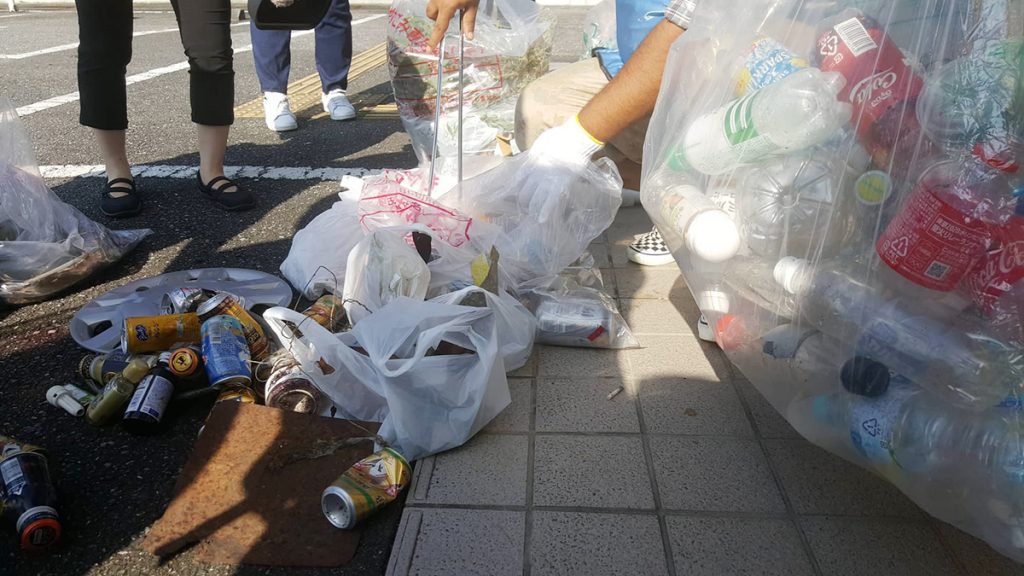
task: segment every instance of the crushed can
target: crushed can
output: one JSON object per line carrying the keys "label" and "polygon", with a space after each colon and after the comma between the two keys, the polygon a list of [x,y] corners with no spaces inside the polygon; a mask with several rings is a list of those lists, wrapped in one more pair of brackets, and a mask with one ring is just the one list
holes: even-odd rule
{"label": "crushed can", "polygon": [[262,360],[268,356],[270,344],[261,326],[244,307],[238,298],[228,293],[219,293],[202,304],[197,309],[199,320],[204,323],[211,318],[222,315],[234,317],[242,327],[244,337],[252,359],[258,361]]}
{"label": "crushed can", "polygon": [[409,463],[397,452],[389,448],[384,449],[356,463],[325,490],[322,495],[322,510],[329,522],[337,528],[350,529],[388,503],[396,499],[401,492],[408,484],[410,477]]}
{"label": "crushed can", "polygon": [[193,287],[182,287],[170,291],[163,296],[161,302],[161,313],[168,315],[195,312],[199,306],[217,294],[217,292],[208,289]]}
{"label": "crushed can", "polygon": [[200,318],[195,313],[125,318],[121,347],[123,352],[135,354],[140,353],[162,352],[182,344],[194,344],[199,342],[200,336]]}
{"label": "crushed can", "polygon": [[0,435],[0,516],[6,522],[14,526],[18,534],[21,548],[25,550],[43,550],[56,544],[60,540],[61,529],[56,492],[50,477],[46,456],[40,447],[21,443],[12,438]]}
{"label": "crushed can", "polygon": [[301,313],[310,318],[329,331],[333,333],[344,327],[348,322],[342,299],[332,294],[325,294]]}
{"label": "crushed can", "polygon": [[273,372],[267,381],[264,393],[265,402],[267,406],[300,413],[315,414],[319,412],[323,398],[322,394],[312,381],[302,370],[300,365],[293,357],[287,356],[275,362]]}
{"label": "crushed can", "polygon": [[250,349],[246,342],[243,326],[237,318],[227,315],[218,315],[205,320],[202,325],[202,356],[210,386],[225,388],[241,385],[247,387],[251,385],[252,378],[250,366]]}

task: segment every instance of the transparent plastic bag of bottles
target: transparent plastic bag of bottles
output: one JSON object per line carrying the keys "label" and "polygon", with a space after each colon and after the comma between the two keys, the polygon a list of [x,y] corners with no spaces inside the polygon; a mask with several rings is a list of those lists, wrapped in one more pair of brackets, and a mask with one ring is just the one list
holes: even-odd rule
{"label": "transparent plastic bag of bottles", "polygon": [[885,477],[932,514],[982,538],[1007,555],[1024,562],[1024,333],[1024,169],[1024,3],[1013,0],[737,0],[701,3],[692,26],[672,48],[645,149],[642,201],[674,254],[720,346],[781,414],[806,438]]}

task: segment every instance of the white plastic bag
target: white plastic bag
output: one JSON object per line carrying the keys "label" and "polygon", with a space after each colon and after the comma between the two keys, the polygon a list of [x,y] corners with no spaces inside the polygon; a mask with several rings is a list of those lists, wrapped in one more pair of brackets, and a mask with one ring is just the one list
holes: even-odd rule
{"label": "white plastic bag", "polygon": [[[383,422],[378,434],[410,461],[463,445],[511,402],[504,366],[498,347],[493,310],[398,298],[363,321],[350,333],[331,335],[324,328],[309,322],[302,325],[300,338],[286,323],[301,323],[304,316],[288,309],[272,308],[264,315],[280,340],[293,354],[313,381],[335,404],[338,416]],[[469,353],[429,356],[444,341],[464,349]],[[366,356],[354,350],[354,345],[366,351]]]}
{"label": "white plastic bag", "polygon": [[583,36],[583,47],[580,59],[582,60],[594,57],[594,51],[601,48],[612,49],[617,47],[616,5],[615,0],[602,0],[589,9],[584,17]]}
{"label": "white plastic bag", "polygon": [[75,208],[61,201],[46,185],[38,171],[31,141],[23,129],[14,107],[6,97],[0,97],[0,304],[22,304],[40,301],[82,280],[98,270],[118,260],[135,247],[151,230],[112,231],[88,218]]}
{"label": "white plastic bag", "polygon": [[483,295],[488,309],[493,311],[497,328],[497,337],[499,349],[506,371],[513,371],[526,364],[532,353],[537,324],[536,319],[521,303],[506,292],[497,295],[477,286],[470,286],[463,289],[440,296],[430,301],[445,304],[462,304],[470,294],[478,293]]}
{"label": "white plastic bag", "polygon": [[431,275],[426,263],[416,250],[405,240],[409,230],[397,228],[383,228],[370,233],[350,251],[347,263],[347,272],[343,294],[346,312],[354,327],[364,318],[400,296],[424,299],[427,294]]}
{"label": "white plastic bag", "polygon": [[548,159],[522,154],[506,160],[497,167],[465,182],[440,198],[440,202],[499,227],[502,231],[494,243],[501,255],[502,268],[511,289],[517,291],[547,286],[555,276],[580,257],[589,244],[609,227],[621,204],[622,182],[614,165],[606,157],[582,166],[554,164]]}
{"label": "white plastic bag", "polygon": [[332,207],[315,218],[305,227],[295,234],[289,254],[282,263],[280,269],[285,278],[307,299],[314,300],[325,292],[340,292],[344,286],[347,262],[350,252],[364,236],[359,220],[357,202],[351,201],[335,202]]}

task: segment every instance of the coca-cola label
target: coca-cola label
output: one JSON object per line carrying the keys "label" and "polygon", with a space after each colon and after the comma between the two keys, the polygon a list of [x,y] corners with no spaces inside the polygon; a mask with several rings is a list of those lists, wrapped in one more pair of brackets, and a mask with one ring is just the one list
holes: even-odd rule
{"label": "coca-cola label", "polygon": [[862,134],[883,117],[886,111],[901,103],[915,100],[923,85],[922,80],[906,65],[903,53],[888,38],[880,27],[869,18],[855,17],[837,24],[818,40],[818,59],[821,70],[839,72],[847,82],[839,95],[840,99],[853,104],[860,119],[859,129]]}
{"label": "coca-cola label", "polygon": [[895,271],[908,280],[923,287],[944,292],[953,290],[984,253],[990,238],[990,233],[985,223],[962,212],[935,194],[925,180],[917,189],[902,210],[887,227],[878,240],[876,250],[881,259]]}
{"label": "coca-cola label", "polygon": [[1024,217],[1014,217],[1003,227],[996,232],[997,245],[970,272],[964,280],[963,287],[971,298],[986,314],[990,314],[995,310],[998,300],[1010,290],[1012,286],[1024,278]]}

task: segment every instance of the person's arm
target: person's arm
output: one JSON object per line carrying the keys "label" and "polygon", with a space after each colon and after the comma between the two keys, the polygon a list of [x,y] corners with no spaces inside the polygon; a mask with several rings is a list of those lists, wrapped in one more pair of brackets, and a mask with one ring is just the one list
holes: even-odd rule
{"label": "person's arm", "polygon": [[581,109],[578,115],[579,124],[597,141],[606,142],[613,138],[630,125],[644,118],[654,110],[668,53],[672,44],[685,31],[681,27],[667,20],[663,20],[653,28],[615,77]]}
{"label": "person's arm", "polygon": [[426,10],[427,16],[436,22],[428,43],[431,48],[437,48],[441,42],[449,26],[451,20],[457,12],[461,11],[461,18],[462,31],[466,39],[473,40],[475,21],[479,0],[429,0]]}

